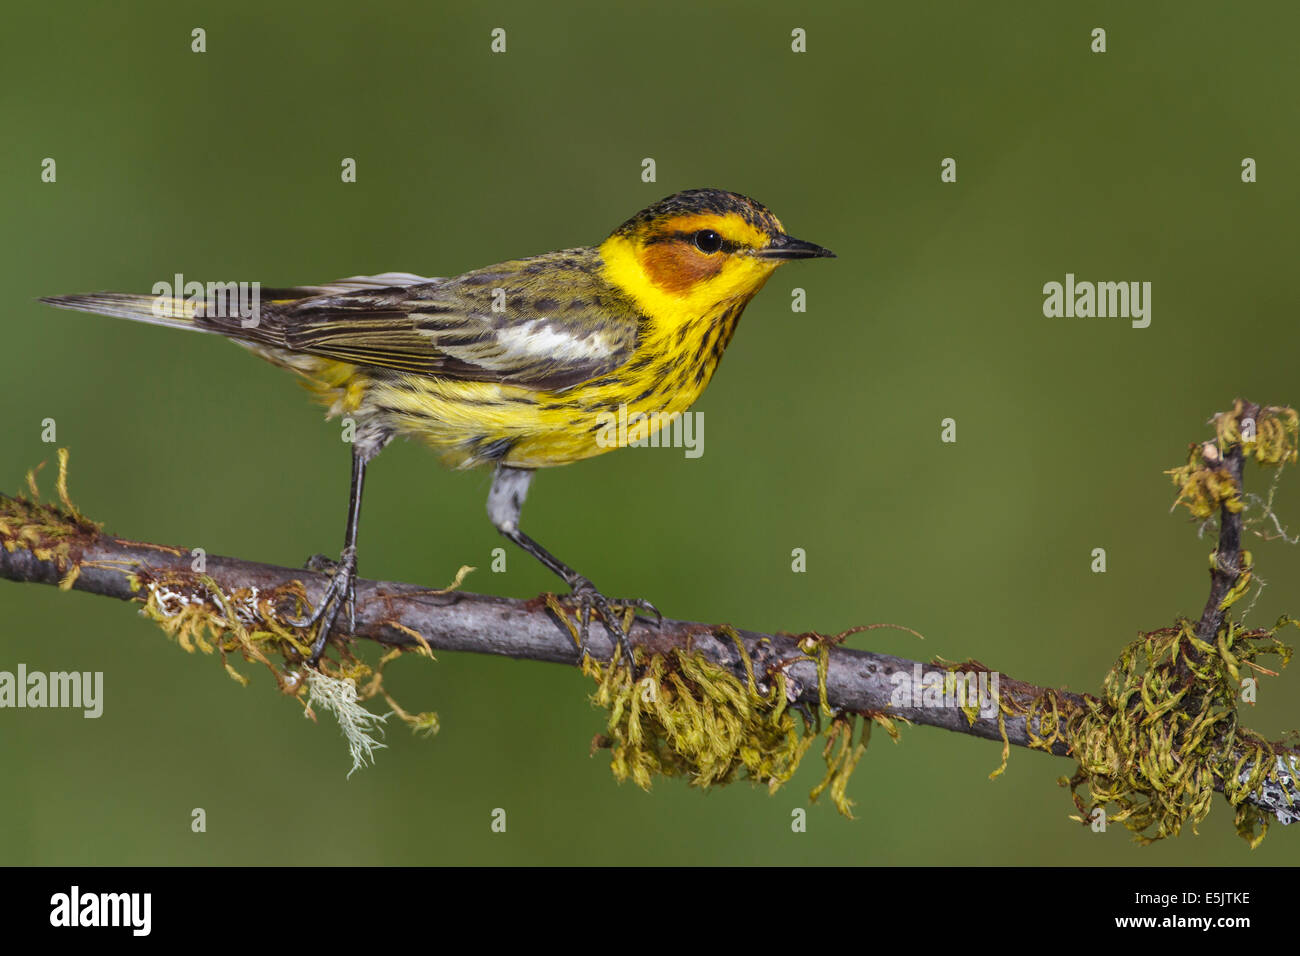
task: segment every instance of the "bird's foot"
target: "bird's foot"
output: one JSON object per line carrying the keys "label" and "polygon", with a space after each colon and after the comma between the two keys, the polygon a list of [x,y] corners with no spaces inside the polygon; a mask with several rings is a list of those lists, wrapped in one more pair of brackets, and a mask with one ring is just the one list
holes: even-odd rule
{"label": "bird's foot", "polygon": [[623,611],[629,608],[646,611],[655,616],[657,626],[662,623],[662,615],[654,605],[645,599],[612,599],[606,597],[585,577],[577,577],[571,584],[571,593],[567,597],[575,604],[578,617],[580,646],[579,651],[580,663],[589,653],[588,647],[589,627],[593,610],[597,613],[615,641],[615,647],[609,662],[615,664],[621,657],[631,669],[635,663],[629,636],[623,626],[624,615],[614,610]]}
{"label": "bird's foot", "polygon": [[335,624],[341,611],[346,610],[348,633],[355,632],[355,605],[356,559],[355,548],[346,548],[336,563],[323,555],[315,555],[307,561],[307,569],[333,574],[324,594],[310,615],[302,619],[286,618],[287,623],[298,628],[316,628],[316,635],[311,646],[310,666],[316,667],[325,648],[329,635]]}

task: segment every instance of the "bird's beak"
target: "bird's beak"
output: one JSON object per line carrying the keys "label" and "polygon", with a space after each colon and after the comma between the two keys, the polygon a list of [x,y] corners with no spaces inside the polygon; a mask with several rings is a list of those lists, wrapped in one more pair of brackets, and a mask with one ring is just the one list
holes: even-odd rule
{"label": "bird's beak", "polygon": [[755,251],[754,255],[760,258],[785,261],[790,260],[825,257],[834,258],[835,254],[827,249],[812,243],[783,234],[776,237],[765,247]]}

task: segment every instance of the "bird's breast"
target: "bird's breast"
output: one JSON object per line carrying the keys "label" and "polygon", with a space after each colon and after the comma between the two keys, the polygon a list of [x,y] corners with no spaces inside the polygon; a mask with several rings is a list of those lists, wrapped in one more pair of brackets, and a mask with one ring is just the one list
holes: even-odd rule
{"label": "bird's breast", "polygon": [[630,360],[612,373],[574,388],[572,398],[594,409],[607,410],[625,406],[631,411],[683,412],[696,401],[709,383],[733,334],[749,297],[720,305],[716,310],[695,320],[668,325],[650,325]]}

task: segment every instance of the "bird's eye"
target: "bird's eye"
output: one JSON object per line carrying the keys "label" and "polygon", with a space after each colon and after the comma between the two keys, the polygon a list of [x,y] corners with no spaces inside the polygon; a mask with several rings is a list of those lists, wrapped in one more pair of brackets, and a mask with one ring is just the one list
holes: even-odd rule
{"label": "bird's eye", "polygon": [[694,243],[699,250],[707,254],[712,254],[717,252],[721,249],[723,241],[720,235],[712,230],[700,230],[694,234]]}

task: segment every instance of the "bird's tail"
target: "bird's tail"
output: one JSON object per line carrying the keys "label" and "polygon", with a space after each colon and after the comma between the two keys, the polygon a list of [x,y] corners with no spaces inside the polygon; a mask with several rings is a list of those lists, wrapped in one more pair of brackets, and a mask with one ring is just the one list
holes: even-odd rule
{"label": "bird's tail", "polygon": [[[355,276],[316,286],[265,288],[254,282],[250,291],[244,284],[224,283],[209,284],[205,293],[185,296],[164,293],[149,295],[110,292],[44,297],[39,300],[55,307],[122,318],[151,324],[213,333],[242,341],[278,346],[285,345],[283,332],[273,327],[280,307],[312,298],[383,292],[397,288],[442,281],[407,273],[391,272],[372,276]],[[175,289],[191,289],[178,275]]]}
{"label": "bird's tail", "polygon": [[158,325],[200,331],[215,331],[195,323],[195,317],[202,305],[181,297],[104,292],[87,294],[42,297],[39,301],[61,308],[122,318]]}

